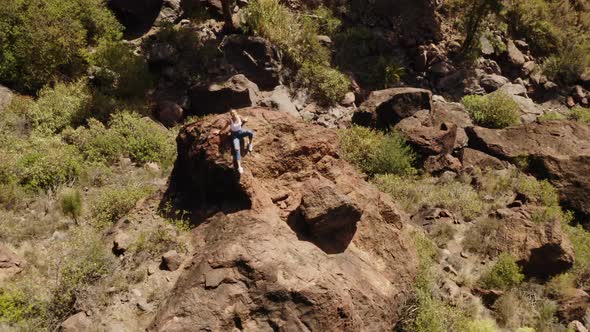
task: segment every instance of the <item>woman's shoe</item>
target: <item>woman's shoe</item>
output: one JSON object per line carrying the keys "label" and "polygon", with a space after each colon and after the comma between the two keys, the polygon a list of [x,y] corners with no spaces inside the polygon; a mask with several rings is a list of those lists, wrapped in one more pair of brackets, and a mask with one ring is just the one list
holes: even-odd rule
{"label": "woman's shoe", "polygon": [[247,148],[250,153],[253,151],[253,144],[251,143],[249,143]]}
{"label": "woman's shoe", "polygon": [[241,166],[239,168],[238,166],[238,170],[237,168],[239,174],[243,174],[244,170]]}

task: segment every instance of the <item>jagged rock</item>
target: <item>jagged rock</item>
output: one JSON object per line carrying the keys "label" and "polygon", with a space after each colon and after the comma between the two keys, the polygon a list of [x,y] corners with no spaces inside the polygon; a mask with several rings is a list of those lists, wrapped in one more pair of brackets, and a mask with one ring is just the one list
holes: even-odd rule
{"label": "jagged rock", "polygon": [[424,169],[428,172],[432,174],[440,174],[446,171],[458,172],[462,169],[462,165],[459,159],[449,154],[442,154],[434,156],[430,156],[425,160],[424,165]]}
{"label": "jagged rock", "polygon": [[507,49],[507,55],[509,63],[515,66],[521,67],[526,61],[524,56],[522,52],[517,48],[515,44],[512,40],[508,40],[507,45],[506,43]]}
{"label": "jagged rock", "polygon": [[158,103],[157,112],[157,117],[159,121],[167,127],[171,127],[179,123],[181,123],[184,118],[184,111],[182,107],[176,103],[169,101],[162,101]]}
{"label": "jagged rock", "polygon": [[460,159],[464,167],[476,167],[482,169],[493,169],[498,170],[505,169],[509,167],[509,163],[505,161],[502,161],[499,159],[477,150],[465,147],[467,148],[462,149],[460,155]]}
{"label": "jagged rock", "polygon": [[175,23],[180,19],[183,14],[183,7],[181,4],[182,0],[162,0],[162,3],[159,14],[156,20],[155,24],[161,24],[164,22],[170,22]]}
{"label": "jagged rock", "polygon": [[560,198],[568,207],[590,216],[590,198],[587,193],[590,189],[590,131],[590,125],[572,121],[547,121],[539,123],[531,123],[521,127],[512,127],[498,130],[476,127],[467,131],[470,137],[470,144],[479,150],[501,159],[510,161],[523,156],[527,156],[529,171],[538,177],[548,179],[556,188],[560,194]]}
{"label": "jagged rock", "polygon": [[588,331],[584,325],[579,321],[576,320],[569,323],[568,326],[569,329],[573,330],[573,332],[588,332]]}
{"label": "jagged rock", "polygon": [[169,271],[174,271],[178,269],[182,263],[183,259],[182,258],[175,250],[172,250],[167,252],[162,255],[162,259],[160,267],[161,269]]}
{"label": "jagged rock", "polygon": [[89,330],[91,326],[92,322],[83,311],[78,313],[71,316],[61,323],[60,328],[60,332],[85,332]]}
{"label": "jagged rock", "polygon": [[482,54],[482,55],[487,56],[493,55],[495,52],[495,50],[492,44],[489,40],[488,38],[483,35],[479,37],[480,45],[480,50]]}
{"label": "jagged rock", "polygon": [[430,69],[430,72],[435,75],[441,77],[446,76],[456,71],[455,67],[453,66],[449,63],[445,61],[434,64]]}
{"label": "jagged rock", "polygon": [[558,300],[558,307],[557,314],[559,318],[565,321],[584,320],[587,311],[590,306],[590,295],[583,290],[579,289],[576,289],[562,295]]}
{"label": "jagged rock", "polygon": [[[249,119],[248,126],[255,131],[258,144],[254,155],[244,155],[245,172],[239,177],[233,169],[230,152],[217,132],[223,124],[224,116],[209,117],[183,128],[178,137],[178,158],[171,180],[170,191],[188,194],[191,206],[218,207],[222,210],[209,218],[192,232],[194,248],[191,261],[181,275],[173,291],[160,306],[148,331],[217,330],[230,330],[237,327],[245,330],[300,329],[329,331],[336,330],[388,330],[398,318],[397,311],[411,292],[417,259],[403,225],[407,218],[399,212],[391,199],[363,180],[353,167],[340,158],[337,131],[307,124],[284,113],[257,108],[237,111]],[[319,195],[330,202],[346,202],[362,211],[358,222],[350,221],[344,229],[335,229],[329,234],[312,234],[303,211],[308,208],[310,191],[307,183],[321,178],[331,189]],[[315,214],[330,218],[330,211]]]}
{"label": "jagged rock", "polygon": [[372,91],[366,101],[362,103],[353,118],[353,122],[366,126],[370,126],[382,129],[389,128],[393,126],[403,119],[408,117],[421,110],[432,111],[432,94],[429,90],[414,88],[393,88],[384,90]]}
{"label": "jagged rock", "polygon": [[356,99],[355,95],[353,92],[349,92],[345,94],[345,95],[340,103],[340,104],[344,106],[348,106],[353,105]]}
{"label": "jagged rock", "polygon": [[302,215],[305,222],[310,229],[311,234],[319,236],[324,236],[342,229],[354,228],[362,215],[362,210],[349,198],[344,194],[339,192],[332,182],[322,177],[309,179],[303,185],[307,188],[303,194],[300,209]]}
{"label": "jagged rock", "polygon": [[191,107],[190,112],[195,115],[216,114],[227,112],[231,109],[247,107],[255,105],[259,99],[259,91],[257,85],[248,80],[244,75],[240,74],[232,77],[226,81],[220,84],[214,84],[207,86],[194,86],[189,93]]}
{"label": "jagged rock", "polygon": [[8,248],[4,245],[0,243],[0,286],[3,281],[11,278],[22,271],[25,266],[25,261],[19,257]]}
{"label": "jagged rock", "polygon": [[543,223],[537,223],[531,220],[531,212],[525,207],[517,207],[513,208],[506,208],[497,210],[495,215],[499,222],[499,226],[496,236],[496,245],[497,253],[506,252],[512,254],[523,269],[524,276],[545,279],[563,273],[573,266],[575,258],[572,246],[567,236],[562,230],[559,218]]}
{"label": "jagged rock", "polygon": [[495,74],[485,74],[480,80],[480,84],[488,93],[491,92],[495,91],[500,88],[504,85],[508,83],[509,83],[509,79],[503,76]]}
{"label": "jagged rock", "polygon": [[271,105],[279,111],[284,112],[296,117],[301,117],[295,106],[291,98],[290,98],[288,89],[284,86],[280,85],[275,88],[272,93],[269,99]]}
{"label": "jagged rock", "polygon": [[405,118],[395,126],[406,139],[413,146],[422,154],[426,156],[433,155],[443,154],[452,152],[457,138],[457,124],[434,121],[428,111],[418,111],[413,116]]}
{"label": "jagged rock", "polygon": [[433,118],[435,123],[441,123],[443,122],[457,124],[457,134],[455,142],[454,149],[459,149],[467,145],[468,139],[465,128],[473,126],[473,123],[464,107],[461,103],[447,102],[435,102],[434,105]]}
{"label": "jagged rock", "polygon": [[120,255],[127,251],[132,243],[132,240],[129,235],[124,232],[121,231],[114,236],[113,245],[112,251],[117,255]]}
{"label": "jagged rock", "polygon": [[10,103],[13,97],[13,92],[9,89],[1,85],[0,86],[0,112],[2,112]]}
{"label": "jagged rock", "polygon": [[528,61],[524,63],[522,68],[522,72],[525,76],[529,76],[534,72],[536,71],[537,67],[536,63],[533,61]]}
{"label": "jagged rock", "polygon": [[579,103],[581,103],[583,99],[584,99],[587,97],[588,93],[582,86],[578,85],[575,85],[572,91],[572,95],[575,101],[576,101]]}
{"label": "jagged rock", "polygon": [[518,84],[508,83],[500,87],[499,91],[502,91],[510,95],[527,97],[527,92],[526,88],[522,85]]}
{"label": "jagged rock", "polygon": [[248,79],[256,84],[261,90],[271,90],[280,84],[280,73],[282,69],[281,57],[277,48],[264,38],[244,35],[231,35],[224,38],[220,46],[227,61],[234,66],[237,71],[245,75]]}

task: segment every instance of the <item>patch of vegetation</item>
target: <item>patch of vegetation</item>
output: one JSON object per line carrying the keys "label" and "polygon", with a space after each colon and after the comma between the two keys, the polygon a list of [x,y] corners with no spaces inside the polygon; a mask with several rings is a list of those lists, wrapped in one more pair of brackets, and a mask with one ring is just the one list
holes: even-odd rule
{"label": "patch of vegetation", "polygon": [[539,0],[526,0],[522,1],[508,1],[505,10],[505,15],[510,23],[510,28],[515,35],[520,37],[526,39],[533,50],[545,54],[555,52],[558,46],[560,38],[558,29],[551,21],[551,9],[547,1]]}
{"label": "patch of vegetation", "polygon": [[495,332],[499,331],[496,324],[493,320],[487,319],[485,320],[476,320],[467,322],[460,331],[461,332]]}
{"label": "patch of vegetation", "polygon": [[159,227],[154,229],[145,231],[141,233],[131,248],[135,252],[143,252],[148,254],[153,257],[160,255],[167,251],[178,248],[178,243],[175,241],[173,233],[167,228]]}
{"label": "patch of vegetation", "polygon": [[457,231],[451,224],[444,222],[438,222],[432,229],[429,234],[430,237],[433,241],[438,247],[444,247],[449,241],[453,239]]}
{"label": "patch of vegetation", "polygon": [[58,0],[5,0],[0,11],[0,65],[0,81],[9,83],[20,91],[33,92],[58,78],[74,78],[84,72],[87,66],[84,59],[88,46],[94,45],[100,40],[120,40],[122,28],[103,1],[87,0],[62,1]]}
{"label": "patch of vegetation", "polygon": [[559,207],[559,195],[556,189],[546,180],[538,180],[533,177],[522,175],[518,175],[514,180],[513,189],[526,197],[528,201],[534,202],[547,207]]}
{"label": "patch of vegetation", "polygon": [[583,123],[590,123],[590,109],[586,108],[578,107],[574,108],[573,108],[569,114],[569,117],[574,120]]}
{"label": "patch of vegetation", "polygon": [[339,67],[351,72],[361,85],[377,89],[388,88],[394,86],[399,82],[404,74],[404,69],[398,62],[395,57],[391,56],[392,51],[386,47],[387,41],[368,28],[364,27],[351,27],[335,35],[335,62]]}
{"label": "patch of vegetation", "polygon": [[494,303],[493,307],[498,323],[503,327],[510,330],[525,331],[541,331],[546,332],[561,331],[565,331],[564,327],[558,324],[555,316],[556,310],[556,306],[554,302],[546,298],[543,294],[543,287],[535,284],[523,284],[523,286],[507,292],[503,295]]}
{"label": "patch of vegetation", "polygon": [[497,242],[497,232],[500,225],[496,219],[489,218],[485,218],[475,222],[475,224],[469,228],[466,232],[462,243],[464,248],[468,251],[478,253],[483,255],[492,256],[496,254]]}
{"label": "patch of vegetation", "polygon": [[538,118],[538,121],[544,122],[545,121],[557,121],[564,120],[568,119],[564,115],[560,113],[555,111],[551,111],[551,112],[544,113],[543,115]]}
{"label": "patch of vegetation", "polygon": [[465,219],[470,220],[475,218],[484,212],[484,203],[475,190],[469,185],[460,182],[454,181],[448,183],[440,182],[435,178],[427,177],[422,178],[406,177],[402,177],[390,174],[386,174],[377,176],[374,182],[380,190],[389,194],[407,211],[411,213],[415,213],[423,207],[431,208],[433,207],[446,208],[456,213],[460,213]]}
{"label": "patch of vegetation", "polygon": [[60,203],[61,209],[63,214],[72,217],[76,222],[82,213],[82,197],[79,191],[74,189],[70,189],[63,192],[60,198]]}
{"label": "patch of vegetation", "polygon": [[490,289],[508,290],[520,284],[524,278],[524,276],[521,272],[521,268],[516,263],[514,257],[506,253],[501,253],[496,262],[489,272],[488,272],[481,278],[480,282],[483,287]]}
{"label": "patch of vegetation", "polygon": [[416,159],[416,155],[408,145],[401,135],[396,132],[391,132],[386,134],[364,127],[356,126],[342,131],[341,130],[340,137],[341,149],[345,158],[364,172],[370,175],[383,174],[389,173],[393,174],[404,175],[416,173],[413,165]]}
{"label": "patch of vegetation", "polygon": [[481,126],[491,128],[503,128],[519,123],[519,105],[513,100],[511,96],[506,93],[501,91],[498,91],[484,96],[471,95],[463,97],[462,101],[471,117],[475,123]]}
{"label": "patch of vegetation", "polygon": [[543,70],[549,79],[567,84],[571,84],[577,81],[586,68],[590,66],[590,42],[586,42],[586,44],[569,44],[561,46],[557,53],[548,57],[543,64]]}
{"label": "patch of vegetation", "polygon": [[92,202],[91,211],[94,218],[99,224],[107,224],[115,222],[135,207],[136,203],[141,199],[147,196],[153,192],[153,188],[149,186],[137,186],[131,185],[123,187],[113,186],[104,188],[94,202]]}
{"label": "patch of vegetation", "polygon": [[245,19],[248,30],[257,35],[264,37],[281,49],[290,61],[298,70],[297,81],[303,86],[312,90],[316,98],[321,102],[332,104],[339,102],[349,87],[349,79],[337,70],[330,67],[331,56],[329,49],[321,45],[317,37],[320,30],[331,31],[335,30],[338,25],[335,18],[327,14],[328,8],[322,8],[314,15],[299,15],[291,11],[277,0],[254,0],[249,4]]}
{"label": "patch of vegetation", "polygon": [[44,303],[35,300],[34,296],[29,289],[15,285],[4,288],[0,288],[0,323],[5,323],[14,324],[17,326],[25,328],[30,326],[22,326],[27,324],[22,324],[23,322],[37,318],[42,317],[46,315],[46,308]]}

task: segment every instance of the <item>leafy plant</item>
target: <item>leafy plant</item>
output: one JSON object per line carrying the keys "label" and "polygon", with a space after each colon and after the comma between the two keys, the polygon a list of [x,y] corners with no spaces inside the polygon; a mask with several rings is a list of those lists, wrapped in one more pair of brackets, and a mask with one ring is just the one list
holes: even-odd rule
{"label": "leafy plant", "polygon": [[60,202],[61,209],[64,214],[72,217],[76,222],[81,215],[82,209],[82,197],[79,191],[74,189],[70,189],[65,192],[61,195]]}
{"label": "leafy plant", "polygon": [[390,173],[402,175],[407,174],[413,174],[415,171],[413,164],[416,158],[415,154],[402,137],[396,132],[385,134],[363,127],[356,126],[341,132],[340,137],[341,147],[343,154],[346,159],[366,173],[370,175]]}
{"label": "leafy plant", "polygon": [[310,89],[312,93],[318,100],[328,104],[334,104],[342,100],[345,94],[349,89],[350,83],[349,79],[343,74],[337,70],[327,66],[318,63],[306,62],[299,71],[297,75],[297,80],[301,85]]}
{"label": "leafy plant", "polygon": [[147,196],[152,192],[153,188],[148,186],[130,186],[120,187],[114,186],[104,188],[96,199],[92,203],[91,211],[96,221],[100,224],[106,224],[115,222],[135,207],[136,203],[141,199]]}
{"label": "leafy plant", "polygon": [[519,123],[519,106],[506,92],[498,91],[485,96],[480,96],[474,95],[466,96],[461,100],[474,122],[479,125],[490,128],[502,128]]}
{"label": "leafy plant", "polygon": [[590,123],[590,109],[586,108],[578,107],[572,109],[569,115],[570,118],[576,121],[583,123]]}
{"label": "leafy plant", "polygon": [[508,290],[513,287],[518,285],[524,279],[524,275],[521,272],[521,268],[516,263],[514,257],[506,253],[501,253],[497,261],[488,273],[484,275],[480,281],[483,287],[490,289]]}

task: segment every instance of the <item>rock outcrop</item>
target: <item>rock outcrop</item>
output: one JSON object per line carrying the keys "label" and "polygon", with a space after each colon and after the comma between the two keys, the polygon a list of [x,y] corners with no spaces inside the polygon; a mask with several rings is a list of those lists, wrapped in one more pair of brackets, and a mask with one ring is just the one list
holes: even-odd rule
{"label": "rock outcrop", "polygon": [[5,280],[8,279],[21,272],[25,265],[25,262],[8,248],[4,245],[0,243],[0,283]]}
{"label": "rock outcrop", "polygon": [[567,206],[587,215],[590,215],[590,197],[588,193],[590,189],[590,125],[572,121],[547,121],[539,123],[535,122],[522,126],[498,130],[475,127],[468,131],[470,138],[470,145],[479,150],[503,160],[511,161],[525,157],[528,163],[528,168],[537,178],[548,179],[559,191],[561,199]]}
{"label": "rock outcrop", "polygon": [[13,92],[9,89],[1,85],[0,86],[0,112],[2,112],[10,103],[13,97]]}
{"label": "rock outcrop", "polygon": [[366,100],[360,106],[353,118],[353,122],[361,125],[374,127],[380,129],[387,129],[392,127],[403,119],[411,116],[421,110],[432,111],[432,94],[429,90],[414,88],[393,88],[384,90],[373,91]]}
{"label": "rock outcrop", "polygon": [[517,260],[518,264],[522,266],[524,274],[529,277],[535,277],[544,279],[564,272],[572,267],[575,259],[573,248],[567,236],[562,230],[560,218],[544,223],[536,223],[531,220],[532,211],[524,207],[499,209],[496,213],[500,226],[497,233],[497,252],[510,252]]}
{"label": "rock outcrop", "polygon": [[254,106],[258,100],[258,96],[259,90],[257,85],[249,80],[243,74],[238,74],[221,83],[204,86],[194,86],[189,92],[191,108],[191,113],[197,115],[214,114],[227,112],[232,109]]}
{"label": "rock outcrop", "polygon": [[405,218],[391,199],[363,180],[352,167],[340,158],[336,131],[298,121],[288,114],[257,108],[239,110],[256,134],[255,152],[245,155],[243,162],[246,172],[240,176],[233,170],[232,159],[225,140],[217,134],[224,121],[222,116],[213,116],[184,127],[178,137],[178,159],[172,176],[170,192],[181,191],[190,198],[192,204],[219,211],[207,219],[193,231],[195,247],[194,254],[165,304],[161,305],[149,331],[223,330],[239,329],[260,331],[269,330],[388,330],[397,319],[397,310],[409,293],[416,271],[417,259],[404,227]]}

